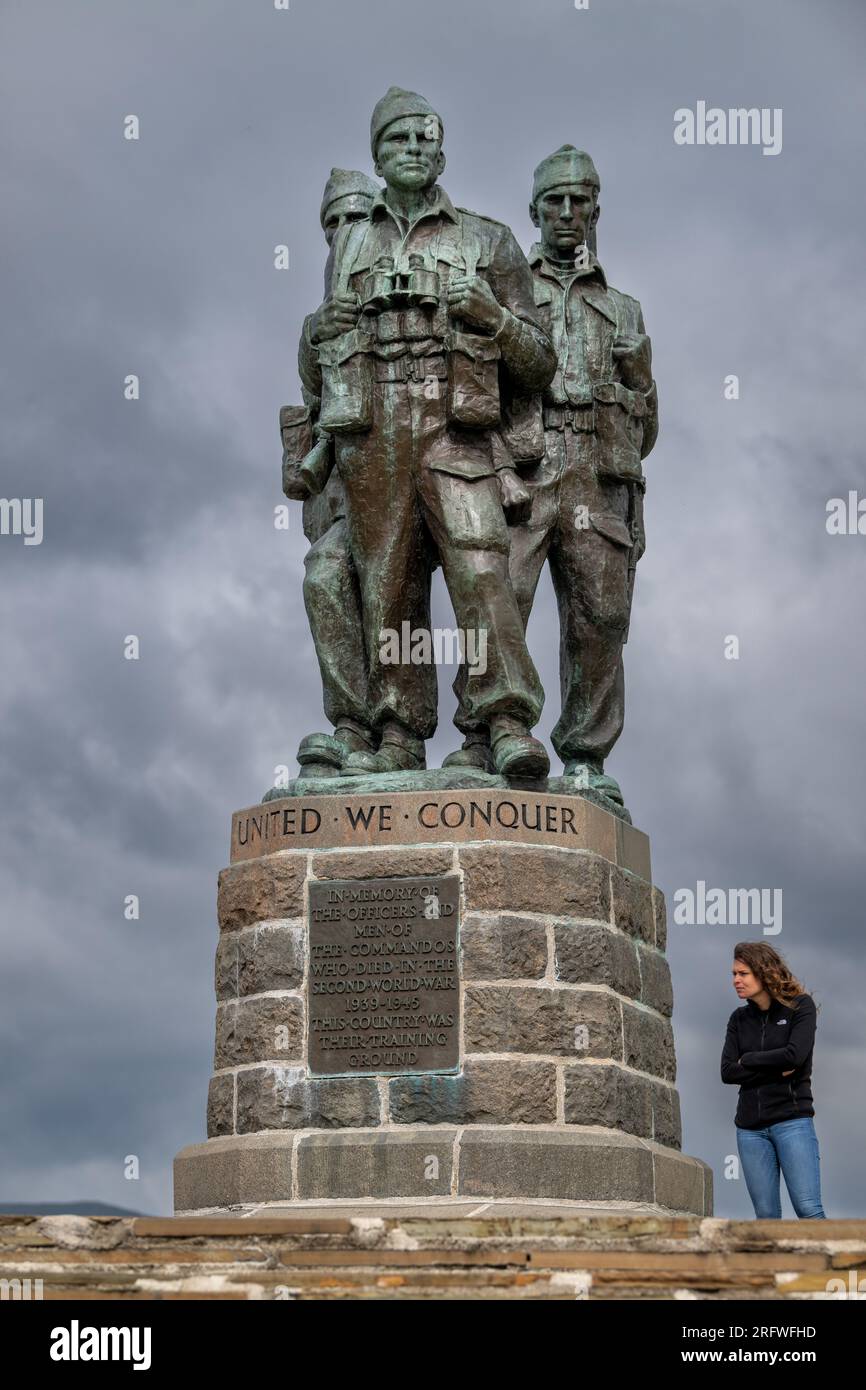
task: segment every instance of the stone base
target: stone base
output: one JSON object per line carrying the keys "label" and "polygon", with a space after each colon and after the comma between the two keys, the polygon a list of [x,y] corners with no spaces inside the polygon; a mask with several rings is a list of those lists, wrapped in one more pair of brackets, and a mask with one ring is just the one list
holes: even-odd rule
{"label": "stone base", "polygon": [[[705,1163],[682,1154],[664,901],[652,882],[648,839],[640,830],[577,795],[484,786],[476,789],[400,790],[284,798],[237,813],[233,819],[231,864],[219,875],[214,1068],[207,1100],[207,1142],[183,1149],[175,1163],[176,1210],[196,1212],[326,1201],[542,1201],[705,1215],[712,1213],[712,1174]],[[409,971],[440,988],[434,1004],[395,1004],[396,1022],[379,1001],[395,997],[382,988],[367,1011],[353,1012],[350,993],[321,986],[355,956],[352,935],[343,938],[341,965],[322,964],[320,905],[338,882],[360,894],[358,938],[370,938],[369,890],[399,892],[400,911],[418,882],[441,877],[449,944],[424,951],[440,958]],[[442,1031],[442,1052],[429,1058],[399,1052],[413,1043],[413,1010]],[[329,1058],[322,1064],[324,994],[344,997],[348,1031],[327,1022]]]}
{"label": "stone base", "polygon": [[263,1205],[336,1199],[425,1201],[447,1198],[471,1198],[480,1202],[507,1199],[651,1209],[668,1213],[703,1216],[712,1213],[712,1171],[704,1162],[663,1146],[628,1135],[599,1130],[473,1126],[466,1130],[435,1126],[406,1128],[398,1131],[363,1130],[257,1134],[214,1139],[185,1148],[174,1158],[175,1209],[178,1214],[200,1214],[230,1208],[257,1209]]}

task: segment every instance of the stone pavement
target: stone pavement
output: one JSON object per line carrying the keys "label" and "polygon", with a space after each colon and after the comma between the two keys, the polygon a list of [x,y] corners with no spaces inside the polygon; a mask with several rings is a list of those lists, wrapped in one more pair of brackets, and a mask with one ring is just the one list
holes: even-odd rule
{"label": "stone pavement", "polygon": [[866,1279],[866,1220],[743,1221],[592,1210],[538,1203],[342,1204],[292,1206],[289,1218],[268,1212],[188,1218],[136,1218],[0,1215],[0,1277],[17,1296],[80,1300],[516,1300],[824,1300],[855,1296],[859,1281]]}

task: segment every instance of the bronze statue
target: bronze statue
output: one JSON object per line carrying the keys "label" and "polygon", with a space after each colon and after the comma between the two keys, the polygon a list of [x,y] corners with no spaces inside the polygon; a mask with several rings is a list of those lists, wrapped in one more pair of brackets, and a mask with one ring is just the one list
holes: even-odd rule
{"label": "bronze statue", "polygon": [[379,656],[384,634],[401,629],[430,630],[430,571],[438,556],[460,630],[487,633],[486,667],[467,668],[463,700],[467,717],[487,727],[494,769],[505,777],[544,777],[550,767],[546,750],[529,732],[540,716],[544,694],[525,643],[524,628],[508,573],[509,535],[505,511],[526,505],[509,448],[507,406],[510,397],[543,389],[557,368],[553,347],[538,321],[529,266],[507,226],[454,206],[437,181],[444,167],[441,119],[424,97],[393,87],[376,106],[370,127],[375,170],[387,186],[372,202],[369,219],[338,230],[328,262],[325,301],[305,324],[298,358],[304,388],[321,401],[319,427],[333,436],[337,468],[345,491],[347,527],[361,592],[371,725],[379,739],[379,750],[350,752],[341,769],[350,774],[425,768],[424,742],[437,726],[436,672],[432,664],[386,663]]}
{"label": "bronze statue", "polygon": [[424,96],[392,87],[373,112],[370,148],[383,189],[357,171],[332,170],[320,214],[329,248],[323,304],[305,319],[298,356],[306,406],[283,408],[284,490],[304,500],[304,528],[309,540],[304,593],[334,735],[308,734],[297,753],[304,777],[423,771],[426,741],[437,727],[437,683],[434,663],[387,659],[385,641],[396,632],[429,633],[431,571],[441,562],[459,629],[485,635],[487,663],[461,665],[455,685],[463,747],[445,759],[444,767],[537,781],[550,771],[546,750],[531,734],[545,698],[524,637],[543,562],[550,562],[560,619],[561,714],[551,738],[570,782],[623,811],[622,792],[603,766],[624,725],[623,645],[627,639],[635,569],[644,548],[642,459],[652,450],[658,427],[650,345],[638,301],[609,286],[595,250],[600,183],[592,158],[568,144],[535,169],[530,214],[541,235],[527,262],[507,226],[453,205],[438,181],[444,165],[442,120]]}
{"label": "bronze statue", "polygon": [[[591,157],[567,144],[541,162],[535,172],[529,213],[542,238],[530,253],[537,310],[557,349],[557,371],[543,393],[544,459],[521,473],[532,499],[530,520],[512,529],[510,574],[524,623],[528,621],[541,569],[549,560],[560,616],[561,715],[551,737],[567,776],[622,806],[619,784],[604,773],[604,761],[622,731],[624,714],[623,646],[627,638],[635,568],[644,550],[642,460],[654,446],[658,428],[656,387],[651,374],[651,350],[638,301],[610,287],[593,249],[601,183]],[[467,735],[462,749],[446,758],[445,765],[493,769],[487,733],[462,702],[456,721]],[[464,678],[462,668],[454,687],[460,695]]]}
{"label": "bronze statue", "polygon": [[[333,469],[333,440],[318,428],[319,399],[306,391],[304,407],[283,406],[279,416],[283,448],[283,491],[292,499],[303,501],[303,529],[311,546],[305,558],[304,600],[322,678],[324,708],[335,734],[315,733],[302,738],[297,757],[304,777],[331,777],[337,775],[350,751],[374,750],[377,745],[370,723],[367,699],[367,668],[358,580],[348,541],[344,491],[338,472]],[[319,218],[329,247],[340,229],[366,218],[379,187],[363,172],[332,168],[323,196]]]}

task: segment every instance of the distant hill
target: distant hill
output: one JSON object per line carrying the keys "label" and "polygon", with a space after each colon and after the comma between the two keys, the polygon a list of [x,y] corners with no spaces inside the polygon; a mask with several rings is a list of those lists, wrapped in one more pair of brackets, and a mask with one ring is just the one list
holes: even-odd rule
{"label": "distant hill", "polygon": [[97,1201],[76,1201],[65,1203],[48,1203],[44,1202],[24,1203],[19,1202],[8,1203],[0,1200],[0,1215],[73,1215],[96,1216],[126,1216],[133,1217],[147,1214]]}

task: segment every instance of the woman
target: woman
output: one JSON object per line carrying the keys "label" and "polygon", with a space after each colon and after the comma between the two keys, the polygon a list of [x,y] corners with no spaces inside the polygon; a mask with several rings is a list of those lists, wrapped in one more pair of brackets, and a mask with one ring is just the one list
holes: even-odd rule
{"label": "woman", "polygon": [[813,1120],[814,1110],[810,1081],[816,1024],[816,1005],[773,947],[763,942],[741,943],[734,948],[733,985],[743,1005],[731,1014],[721,1060],[722,1082],[741,1086],[735,1119],[739,1157],[757,1218],[781,1218],[780,1168],[798,1218],[826,1218],[821,1204],[818,1142]]}

